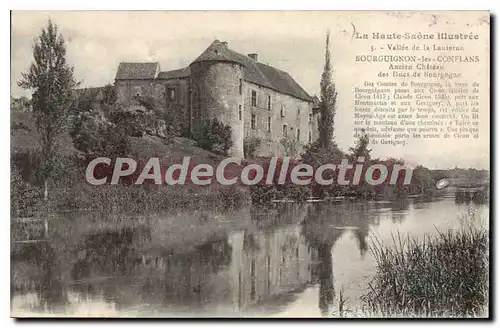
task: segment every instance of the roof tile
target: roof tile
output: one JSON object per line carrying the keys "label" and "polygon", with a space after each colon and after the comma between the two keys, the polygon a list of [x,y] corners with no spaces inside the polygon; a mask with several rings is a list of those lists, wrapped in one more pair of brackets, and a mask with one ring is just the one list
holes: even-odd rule
{"label": "roof tile", "polygon": [[245,68],[244,75],[244,79],[249,82],[269,88],[285,94],[309,101],[313,100],[311,96],[287,73],[283,71],[262,63],[256,62],[252,58],[229,49],[227,45],[216,39],[193,63],[204,61],[228,61],[242,64]]}
{"label": "roof tile", "polygon": [[119,80],[130,79],[155,79],[159,70],[159,62],[123,62],[119,64],[115,79]]}

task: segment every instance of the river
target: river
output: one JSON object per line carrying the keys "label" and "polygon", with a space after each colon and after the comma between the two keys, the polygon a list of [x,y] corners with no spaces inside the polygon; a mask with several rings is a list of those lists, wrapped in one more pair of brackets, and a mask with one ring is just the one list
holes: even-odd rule
{"label": "river", "polygon": [[247,208],[229,211],[194,209],[176,213],[158,213],[150,215],[101,215],[97,213],[61,213],[50,221],[48,240],[34,243],[13,245],[11,268],[11,316],[70,316],[151,317],[232,316],[315,317],[336,315],[340,294],[346,302],[344,308],[353,309],[363,307],[362,295],[366,293],[376,268],[369,248],[375,239],[392,245],[394,236],[421,238],[425,235],[460,227],[463,217],[474,215],[474,224],[488,225],[488,205],[457,199],[451,192],[432,199],[407,198],[396,201],[358,201],[342,200],[303,204],[276,204],[267,208]]}

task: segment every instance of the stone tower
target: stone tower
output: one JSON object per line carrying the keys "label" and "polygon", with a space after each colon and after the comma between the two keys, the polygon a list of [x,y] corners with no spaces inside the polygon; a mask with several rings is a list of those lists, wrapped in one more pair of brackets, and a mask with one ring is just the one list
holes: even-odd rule
{"label": "stone tower", "polygon": [[204,121],[215,118],[232,128],[232,133],[233,145],[229,152],[230,157],[243,158],[243,140],[244,136],[243,129],[243,84],[244,64],[239,58],[237,54],[228,49],[227,43],[215,40],[197,59],[190,64],[191,76],[191,122],[193,135],[199,132]]}

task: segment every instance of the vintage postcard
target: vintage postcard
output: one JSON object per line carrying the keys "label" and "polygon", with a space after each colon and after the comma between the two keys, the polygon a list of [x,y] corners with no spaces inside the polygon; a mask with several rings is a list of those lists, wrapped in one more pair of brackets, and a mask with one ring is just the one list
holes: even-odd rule
{"label": "vintage postcard", "polygon": [[190,318],[195,317],[330,318],[489,318],[490,141],[490,13],[486,11],[391,12],[387,11],[11,11],[11,212],[11,317],[43,317]]}

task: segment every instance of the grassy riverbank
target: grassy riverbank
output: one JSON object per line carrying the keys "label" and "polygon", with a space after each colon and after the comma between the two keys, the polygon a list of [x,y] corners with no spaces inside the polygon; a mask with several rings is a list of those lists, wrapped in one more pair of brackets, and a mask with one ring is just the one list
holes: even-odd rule
{"label": "grassy riverbank", "polygon": [[426,236],[423,240],[411,239],[406,239],[400,236],[394,237],[394,245],[383,245],[375,240],[372,250],[377,266],[377,272],[370,285],[371,289],[364,297],[366,304],[365,316],[400,317],[479,317],[487,315],[489,285],[488,284],[489,255],[488,250],[489,245],[488,230],[484,227],[479,227],[471,223],[477,219],[472,215],[466,219],[461,229],[454,231],[440,232],[435,236]]}

